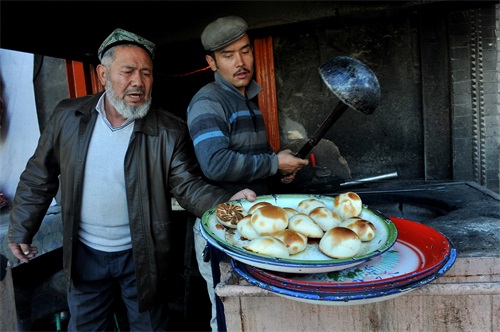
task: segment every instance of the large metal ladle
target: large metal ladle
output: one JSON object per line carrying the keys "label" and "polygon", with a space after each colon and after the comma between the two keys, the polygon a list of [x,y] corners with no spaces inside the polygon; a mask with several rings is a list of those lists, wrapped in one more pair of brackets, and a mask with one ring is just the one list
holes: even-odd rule
{"label": "large metal ladle", "polygon": [[328,87],[340,100],[334,109],[323,122],[313,135],[297,154],[298,157],[305,158],[313,148],[340,117],[348,107],[352,108],[366,114],[372,114],[378,105],[380,100],[380,86],[377,78],[374,74],[365,64],[358,60],[347,56],[339,56],[331,59],[320,66],[319,71],[324,82]]}

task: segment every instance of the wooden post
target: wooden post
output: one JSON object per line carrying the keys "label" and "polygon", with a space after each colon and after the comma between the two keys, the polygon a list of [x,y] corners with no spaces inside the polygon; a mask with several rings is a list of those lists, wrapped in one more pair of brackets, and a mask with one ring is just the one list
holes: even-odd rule
{"label": "wooden post", "polygon": [[278,152],[280,148],[280,143],[279,120],[277,102],[274,65],[273,46],[272,37],[268,37],[255,39],[254,41],[255,67],[256,81],[261,85],[263,89],[258,95],[258,101],[259,107],[264,117],[267,133],[269,143],[275,152]]}
{"label": "wooden post", "polygon": [[104,87],[100,83],[97,77],[96,71],[94,66],[90,64],[86,67],[82,62],[70,60],[66,60],[66,71],[68,86],[69,94],[70,98],[74,98],[96,93],[104,90]]}

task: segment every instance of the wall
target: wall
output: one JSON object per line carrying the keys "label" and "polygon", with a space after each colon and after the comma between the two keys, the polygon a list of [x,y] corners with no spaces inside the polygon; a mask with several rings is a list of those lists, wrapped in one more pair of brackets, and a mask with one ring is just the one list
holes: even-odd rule
{"label": "wall", "polygon": [[497,36],[499,31],[498,22],[500,15],[500,9],[498,5],[480,10],[472,10],[455,13],[450,17],[450,52],[453,81],[452,92],[453,115],[452,122],[454,177],[458,179],[468,179],[483,184],[488,188],[498,193],[500,189],[500,171],[499,167],[500,153],[500,113],[498,76],[499,78],[499,65]]}
{"label": "wall", "polygon": [[5,105],[0,136],[0,191],[3,192],[9,202],[13,199],[19,177],[25,166],[28,159],[33,153],[40,134],[36,112],[33,84],[33,55],[25,53],[0,49],[0,73],[4,86],[3,96]]}
{"label": "wall", "polygon": [[453,11],[452,7],[428,10],[423,8],[385,17],[369,17],[365,20],[342,21],[332,18],[277,30],[273,33],[275,54],[276,78],[282,142],[286,142],[288,130],[299,130],[306,138],[311,136],[339,101],[322,80],[318,71],[319,66],[335,56],[346,55],[360,60],[370,67],[378,78],[381,88],[381,103],[371,116],[349,108],[323,137],[336,145],[350,167],[353,177],[365,177],[397,171],[400,179],[451,180],[474,181],[499,193],[500,114],[498,104],[498,59],[496,29],[498,6],[493,4],[481,8]]}
{"label": "wall", "polygon": [[28,160],[34,153],[40,134],[53,111],[56,104],[62,99],[68,97],[68,92],[65,67],[63,59],[35,55],[28,53],[0,49],[0,72],[4,87],[3,95],[5,106],[2,122],[3,126],[0,130],[0,192],[4,193],[10,205],[14,196],[20,176],[25,167]]}
{"label": "wall", "polygon": [[[310,26],[275,36],[275,57],[280,123],[284,125],[290,120],[303,125],[306,137],[310,137],[339,101],[320,77],[318,69],[322,64],[337,56],[348,56],[360,60],[372,70],[379,80],[381,97],[380,103],[372,115],[368,115],[349,108],[325,135],[325,139],[330,140],[339,147],[340,152],[348,162],[354,177],[370,176],[397,170],[401,178],[424,178],[423,123],[421,100],[421,82],[413,70],[414,51],[412,28],[412,23],[408,17],[397,17],[384,20],[367,21],[359,24],[337,26],[333,20],[320,26]],[[282,133],[286,133],[288,128],[282,128]]]}

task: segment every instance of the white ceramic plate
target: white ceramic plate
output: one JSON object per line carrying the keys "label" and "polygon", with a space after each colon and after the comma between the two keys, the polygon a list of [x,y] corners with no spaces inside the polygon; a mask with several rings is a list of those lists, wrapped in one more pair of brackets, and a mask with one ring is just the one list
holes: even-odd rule
{"label": "white ceramic plate", "polygon": [[[309,241],[306,250],[289,258],[277,258],[248,251],[241,247],[250,241],[242,240],[237,231],[227,229],[217,221],[215,214],[215,207],[204,213],[201,224],[202,234],[207,241],[233,258],[246,264],[273,271],[299,273],[319,273],[340,270],[360,264],[368,259],[379,255],[385,252],[393,246],[397,239],[397,228],[391,220],[378,212],[370,210],[364,205],[360,217],[373,223],[376,228],[376,235],[371,241],[363,243],[361,248],[357,255],[351,258],[343,259],[335,259],[327,256],[320,252],[317,241]],[[332,211],[334,197],[321,195],[303,194],[283,194],[281,195],[273,195],[259,196],[253,203],[245,200],[230,201],[232,203],[241,205],[247,211],[253,205],[259,202],[264,201],[280,207],[290,207],[295,209],[302,200],[314,198],[323,201],[328,208]]]}

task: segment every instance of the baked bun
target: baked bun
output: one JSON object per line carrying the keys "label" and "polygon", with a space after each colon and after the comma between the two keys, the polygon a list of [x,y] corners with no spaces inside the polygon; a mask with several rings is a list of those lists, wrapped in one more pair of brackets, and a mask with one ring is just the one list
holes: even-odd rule
{"label": "baked bun", "polygon": [[290,255],[296,254],[300,252],[305,250],[307,245],[307,237],[299,232],[289,229],[284,229],[284,230],[273,233],[271,236],[279,240],[284,243]]}
{"label": "baked bun", "polygon": [[333,211],[337,213],[341,220],[344,221],[348,219],[353,217],[357,217],[361,214],[362,210],[362,201],[360,197],[356,193],[352,192],[346,192],[335,196],[333,204]]}
{"label": "baked bun", "polygon": [[309,238],[322,238],[324,233],[320,226],[312,219],[307,215],[302,213],[298,213],[290,218],[288,222],[288,228],[296,231],[304,235]]}
{"label": "baked bun", "polygon": [[264,202],[260,202],[256,203],[249,208],[248,211],[249,214],[253,214],[256,210],[264,206],[272,205],[271,203],[263,201]]}
{"label": "baked bun", "polygon": [[307,199],[300,201],[297,207],[297,211],[304,214],[309,215],[310,212],[315,208],[321,206],[326,207],[325,203],[317,199],[311,198],[312,199]]}
{"label": "baked bun", "polygon": [[240,235],[246,239],[251,240],[258,238],[260,235],[253,227],[251,221],[251,215],[247,215],[241,219],[240,220],[237,225],[237,229]]}
{"label": "baked bun", "polygon": [[320,251],[329,257],[341,259],[348,258],[355,256],[359,251],[361,247],[361,241],[358,235],[352,230],[348,228],[342,227],[334,227],[325,233],[325,234],[320,241],[318,246]]}
{"label": "baked bun", "polygon": [[242,206],[230,203],[221,203],[216,206],[215,212],[217,220],[223,225],[229,228],[236,229],[238,221],[248,214]]}
{"label": "baked bun", "polygon": [[364,242],[371,241],[375,236],[376,232],[376,228],[373,223],[367,220],[358,217],[354,217],[346,220],[341,223],[340,226],[349,228],[356,232],[360,238]]}
{"label": "baked bun", "polygon": [[289,258],[289,252],[287,248],[284,243],[277,239],[271,236],[263,236],[250,241],[246,246],[243,246],[243,248],[253,252],[279,258]]}
{"label": "baked bun", "polygon": [[253,227],[261,236],[268,235],[281,230],[287,228],[288,224],[288,220],[287,215],[285,210],[280,207],[271,204],[262,207],[256,210],[251,216],[251,222]]}
{"label": "baked bun", "polygon": [[290,219],[293,215],[298,214],[298,211],[292,208],[288,207],[284,207],[282,208],[286,211],[288,219]]}
{"label": "baked bun", "polygon": [[314,208],[309,214],[309,217],[315,221],[321,228],[325,232],[334,227],[338,226],[342,222],[337,214],[338,213],[333,212],[326,207],[319,206],[321,207]]}

